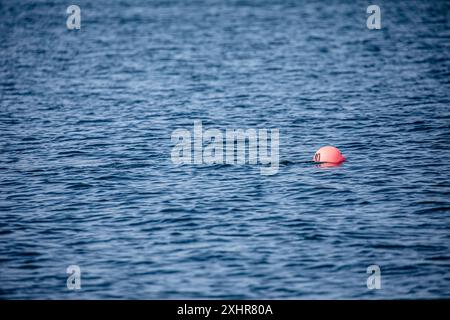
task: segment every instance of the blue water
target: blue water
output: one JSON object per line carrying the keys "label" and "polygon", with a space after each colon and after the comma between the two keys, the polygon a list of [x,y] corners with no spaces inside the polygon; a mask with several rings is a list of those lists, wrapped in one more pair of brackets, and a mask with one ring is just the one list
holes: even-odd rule
{"label": "blue water", "polygon": [[[222,0],[204,1],[74,1],[81,9],[81,30],[66,30],[67,1],[10,1],[0,1],[0,299],[186,298],[282,298],[295,299],[450,298],[450,50],[450,17],[448,1],[226,1]],[[195,119],[202,120],[204,128],[279,128],[281,165],[276,175],[262,176],[258,165],[173,165],[171,132],[179,127],[191,130]],[[348,160],[340,167],[324,169],[309,163],[318,148],[325,145],[337,145]],[[371,3],[381,6],[382,30],[366,29],[366,7]],[[81,290],[68,291],[66,268],[74,264],[81,268]],[[366,267],[375,264],[381,268],[381,290],[368,290]]]}

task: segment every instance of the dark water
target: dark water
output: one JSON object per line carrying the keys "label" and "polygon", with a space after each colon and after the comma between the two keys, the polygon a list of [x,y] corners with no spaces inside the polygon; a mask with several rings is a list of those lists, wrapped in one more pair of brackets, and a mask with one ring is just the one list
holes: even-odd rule
{"label": "dark water", "polygon": [[[0,298],[368,298],[450,298],[450,149],[450,58],[449,3],[444,1],[247,1],[74,1],[81,9],[81,31],[66,29],[67,1],[4,1],[0,1]],[[241,165],[217,166],[175,166],[170,160],[172,130],[182,127],[192,130],[194,119],[201,119],[205,128],[280,128],[280,171],[274,176],[260,176],[259,166]],[[337,145],[349,160],[341,167],[323,170],[307,162],[322,145]],[[366,26],[366,8],[371,3],[381,6],[382,29],[369,31]],[[80,266],[82,291],[68,291],[66,268],[73,263]],[[368,291],[366,268],[375,263],[381,268],[382,289]]]}

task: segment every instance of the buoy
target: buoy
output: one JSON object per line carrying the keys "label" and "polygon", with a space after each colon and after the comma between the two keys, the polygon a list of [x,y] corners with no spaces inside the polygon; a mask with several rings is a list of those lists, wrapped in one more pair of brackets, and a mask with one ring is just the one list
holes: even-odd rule
{"label": "buoy", "polygon": [[317,150],[313,158],[313,161],[316,162],[324,163],[339,164],[345,161],[346,160],[345,158],[337,148],[332,146],[324,146]]}

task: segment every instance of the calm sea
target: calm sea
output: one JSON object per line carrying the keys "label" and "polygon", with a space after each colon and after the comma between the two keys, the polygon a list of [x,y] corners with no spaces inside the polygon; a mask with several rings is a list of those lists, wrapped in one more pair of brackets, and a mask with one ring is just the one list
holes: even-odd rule
{"label": "calm sea", "polygon": [[[248,1],[160,1],[72,1],[81,8],[81,30],[66,29],[68,1],[4,1],[0,1],[0,299],[79,299],[250,298],[271,299],[450,298],[450,18],[448,1]],[[173,165],[171,133],[178,128],[191,129],[196,118],[207,128],[276,128],[280,130],[280,167],[277,175],[261,176],[259,165]],[[348,159],[340,168],[320,168],[309,162],[319,146],[336,145]],[[381,9],[381,30],[367,30],[367,5],[376,3]],[[67,290],[67,266],[78,265],[81,270],[81,290]],[[381,290],[368,290],[366,268],[377,264],[381,271]]]}

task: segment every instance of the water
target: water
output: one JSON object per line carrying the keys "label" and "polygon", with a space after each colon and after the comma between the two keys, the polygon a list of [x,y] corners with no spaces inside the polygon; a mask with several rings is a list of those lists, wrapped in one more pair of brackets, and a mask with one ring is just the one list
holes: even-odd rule
{"label": "water", "polygon": [[[66,1],[2,1],[0,5],[0,213],[0,297],[9,299],[176,298],[313,298],[450,298],[449,103],[450,32],[449,5],[447,1],[377,1],[382,14],[382,30],[367,30],[367,1],[123,1],[75,1],[81,8],[81,30],[66,30]],[[277,175],[262,176],[258,165],[175,166],[170,159],[172,131],[178,128],[192,129],[194,119],[201,119],[205,128],[280,128],[280,169]],[[349,160],[341,167],[324,169],[307,162],[322,145],[336,145]],[[66,268],[73,263],[81,268],[81,291],[68,291]],[[367,290],[367,266],[377,264],[381,269],[381,290]]]}

